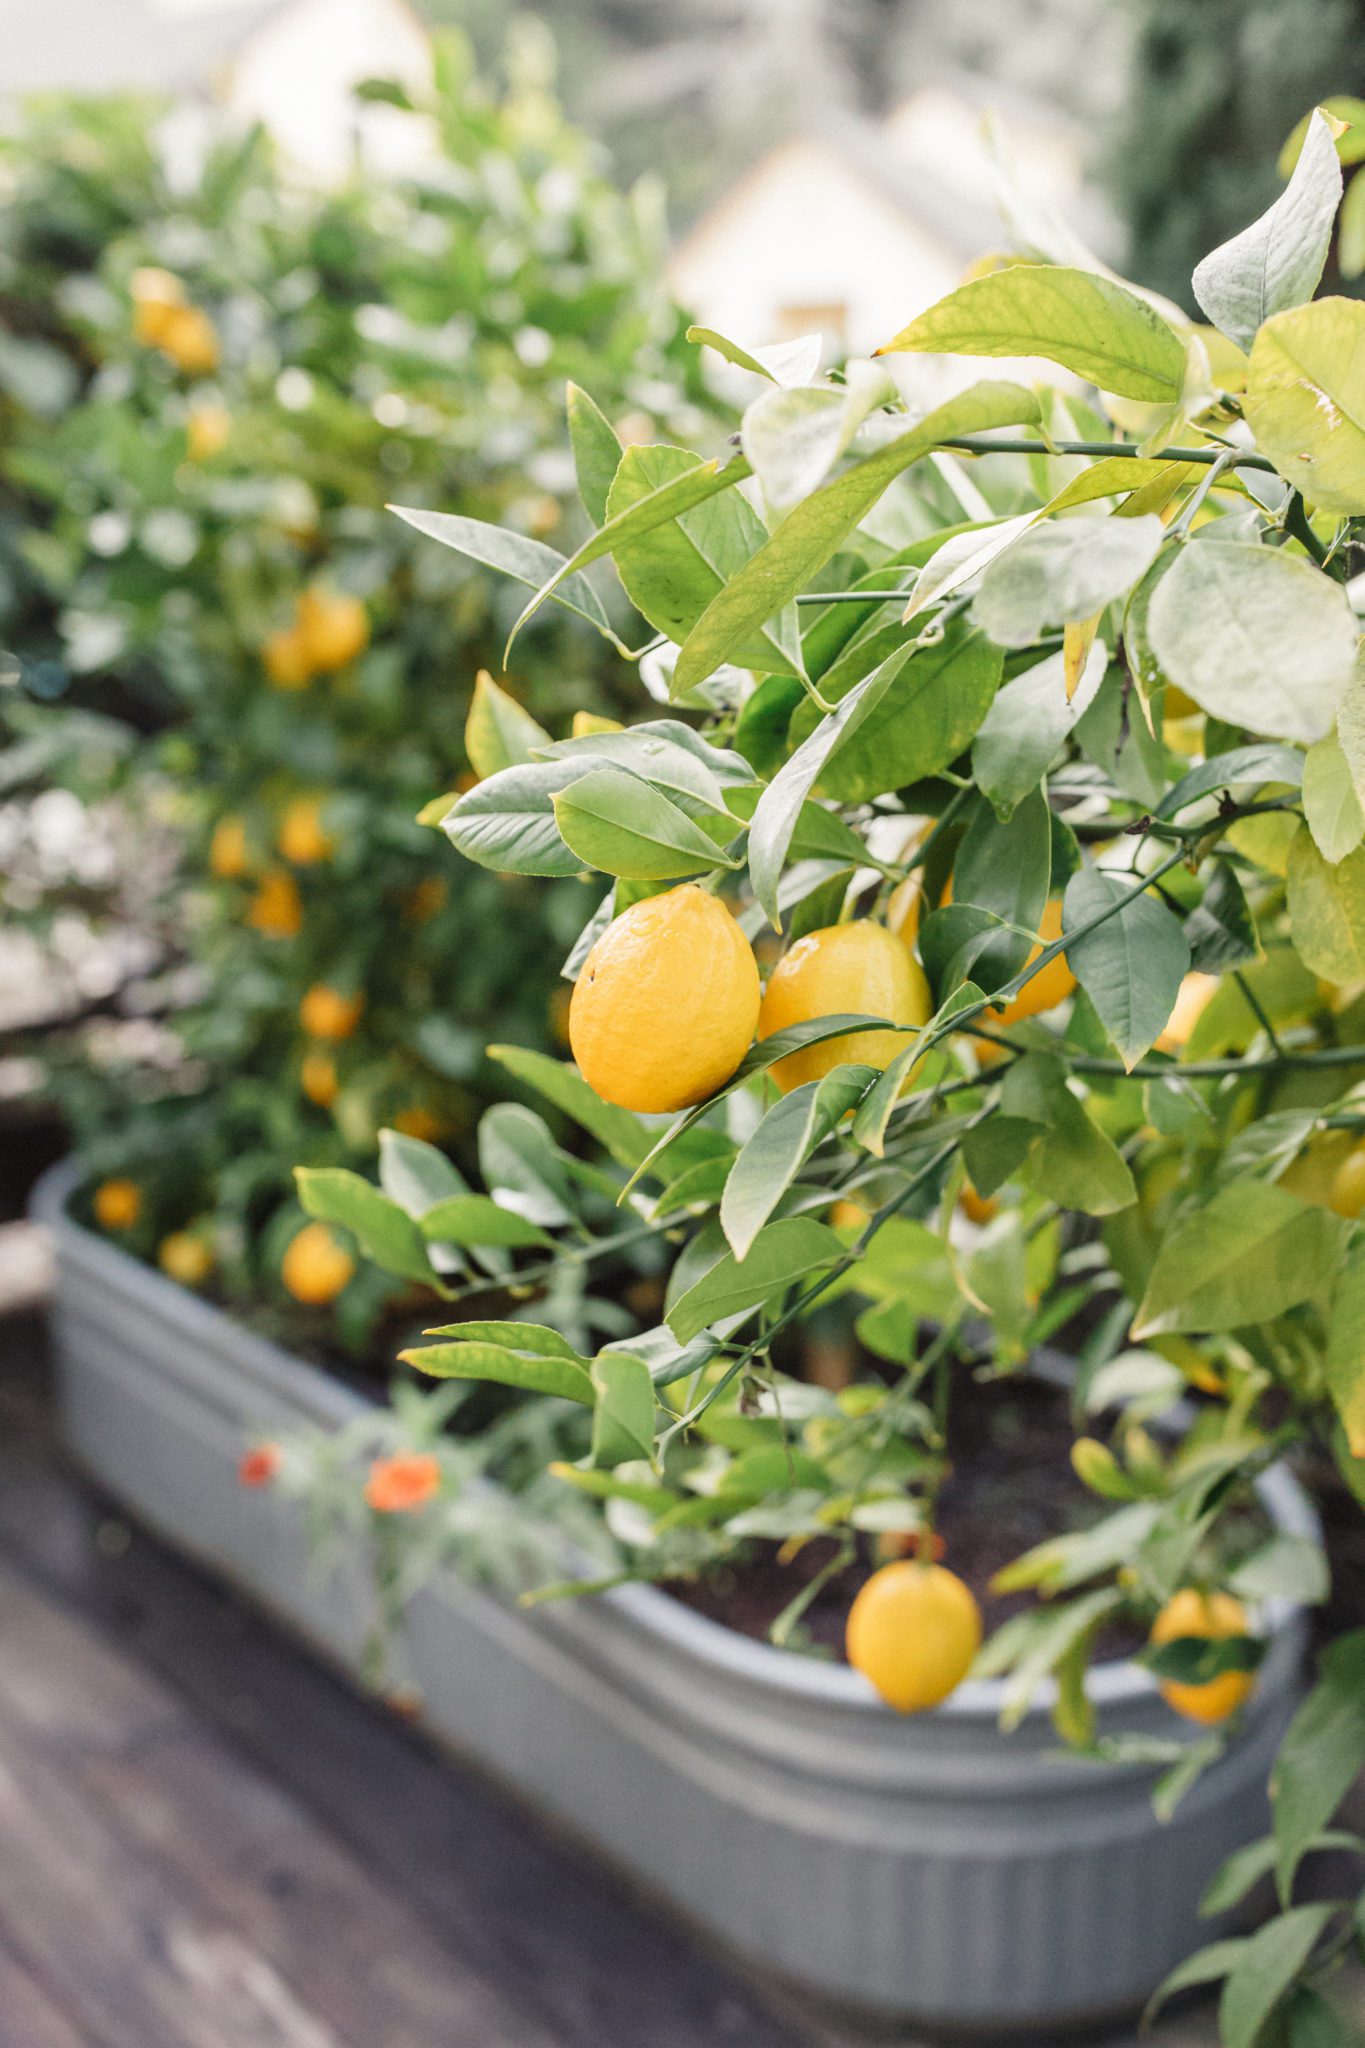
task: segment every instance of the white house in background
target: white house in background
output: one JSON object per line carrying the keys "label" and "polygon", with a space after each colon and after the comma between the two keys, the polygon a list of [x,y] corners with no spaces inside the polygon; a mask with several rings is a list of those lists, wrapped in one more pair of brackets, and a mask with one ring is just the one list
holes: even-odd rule
{"label": "white house in background", "polygon": [[243,118],[264,120],[286,152],[315,174],[330,179],[344,172],[357,145],[382,168],[404,169],[425,151],[419,123],[381,105],[357,106],[352,88],[365,78],[384,77],[418,87],[430,74],[429,38],[406,0],[0,0],[0,95],[10,104],[29,92],[135,90],[212,100]]}
{"label": "white house in background", "polygon": [[[821,330],[831,356],[874,349],[955,285],[973,259],[1003,244],[995,170],[977,87],[944,85],[917,91],[881,123],[835,117],[776,147],[747,172],[683,237],[672,258],[669,277],[678,296],[700,321],[750,345]],[[1008,109],[994,121],[1026,201],[1058,213],[1099,247],[1112,246],[1114,232],[1083,184],[1081,138],[1054,109]]]}

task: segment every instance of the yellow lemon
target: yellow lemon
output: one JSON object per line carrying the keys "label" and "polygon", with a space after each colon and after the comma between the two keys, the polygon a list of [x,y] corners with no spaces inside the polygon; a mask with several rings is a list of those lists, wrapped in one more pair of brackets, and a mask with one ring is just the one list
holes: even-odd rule
{"label": "yellow lemon", "polygon": [[[1174,1595],[1159,1612],[1149,1638],[1156,1646],[1189,1637],[1219,1640],[1248,1633],[1245,1607],[1232,1595],[1222,1592],[1206,1594],[1187,1587]],[[1227,1719],[1254,1689],[1254,1676],[1248,1672],[1228,1671],[1201,1685],[1162,1681],[1158,1687],[1167,1704],[1184,1717],[1209,1726]]]}
{"label": "yellow lemon", "polygon": [[329,592],[316,586],[305,591],[299,599],[297,629],[308,661],[314,671],[330,672],[344,667],[358,656],[369,643],[369,623],[363,602],[353,595]]}
{"label": "yellow lemon", "polygon": [[981,1645],[982,1625],[977,1600],[964,1582],[942,1565],[906,1560],[882,1566],[863,1584],[850,1609],[846,1631],[847,1661],[865,1676],[887,1703],[901,1712],[910,1713],[933,1707],[949,1696],[966,1675]]}
{"label": "yellow lemon", "polygon": [[192,408],[187,421],[187,451],[191,461],[200,462],[209,460],[221,452],[229,440],[231,431],[231,416],[225,407],[219,404],[206,402]]}
{"label": "yellow lemon", "polygon": [[264,875],[247,911],[247,921],[257,930],[268,937],[294,937],[302,926],[302,903],[296,883],[288,872],[275,870]]}
{"label": "yellow lemon", "polygon": [[110,1231],[131,1229],[137,1222],[141,1213],[142,1202],[141,1191],[135,1182],[127,1178],[112,1178],[101,1183],[93,1194],[93,1208],[96,1219],[102,1228]]}
{"label": "yellow lemon", "polygon": [[306,1225],[292,1238],[283,1256],[281,1274],[285,1287],[299,1302],[312,1306],[322,1306],[334,1300],[349,1282],[355,1271],[355,1261],[332,1230],[319,1220]]}
{"label": "yellow lemon", "polygon": [[157,345],[182,373],[193,376],[206,376],[217,368],[220,354],[218,337],[211,321],[201,308],[188,305],[171,308],[163,318]]}
{"label": "yellow lemon", "polygon": [[1365,1145],[1358,1145],[1351,1150],[1337,1168],[1332,1180],[1328,1206],[1340,1217],[1353,1220],[1359,1217],[1365,1208]]}
{"label": "yellow lemon", "polygon": [[281,819],[277,840],[278,851],[294,865],[309,865],[329,860],[335,849],[334,842],[322,825],[323,798],[316,796],[303,796],[294,799],[287,805]]}
{"label": "yellow lemon", "polygon": [[202,1236],[190,1231],[180,1231],[168,1235],[160,1244],[157,1255],[160,1267],[171,1278],[186,1287],[195,1288],[201,1286],[211,1273],[214,1261],[212,1249]]}
{"label": "yellow lemon", "polygon": [[983,1197],[968,1180],[963,1186],[958,1199],[958,1206],[964,1216],[975,1225],[983,1226],[991,1221],[999,1212],[999,1203],[992,1197]]}
{"label": "yellow lemon", "polygon": [[[881,1015],[902,1026],[922,1026],[932,1014],[933,1004],[926,978],[903,940],[868,919],[812,932],[792,945],[772,973],[763,998],[758,1027],[760,1040],[794,1024],[842,1013]],[[909,1044],[907,1037],[891,1031],[863,1031],[826,1040],[779,1060],[770,1072],[783,1093],[825,1075],[842,1062],[858,1062],[884,1069]]]}
{"label": "yellow lemon", "polygon": [[240,816],[226,815],[218,821],[212,836],[209,849],[209,866],[213,875],[220,879],[238,879],[246,873],[249,865],[249,856],[245,823]]}
{"label": "yellow lemon", "polygon": [[300,1004],[299,1017],[304,1030],[312,1037],[330,1041],[341,1041],[351,1036],[359,1022],[366,1001],[363,992],[346,995],[324,984],[315,984],[307,990]]}
{"label": "yellow lemon", "polygon": [[[988,1024],[993,1021],[1005,1029],[1024,1018],[1041,1014],[1053,1008],[1075,990],[1076,981],[1067,964],[1065,954],[1060,954],[1025,983],[1018,994],[1004,1006],[987,1012],[983,1021]],[[1031,949],[1026,966],[1037,959],[1046,946],[1056,941],[1062,935],[1062,903],[1060,898],[1051,898],[1046,905],[1039,926],[1039,942]]]}
{"label": "yellow lemon", "polygon": [[398,1111],[391,1119],[393,1128],[412,1139],[434,1144],[445,1134],[447,1126],[430,1108],[420,1104],[414,1104]]}
{"label": "yellow lemon", "polygon": [[303,636],[297,627],[279,629],[268,636],[262,647],[262,659],[269,679],[274,686],[282,690],[293,691],[306,687],[315,671]]}
{"label": "yellow lemon", "polygon": [[331,1055],[316,1048],[305,1055],[300,1067],[300,1086],[306,1098],[320,1108],[329,1108],[336,1099],[339,1085],[335,1063]]}
{"label": "yellow lemon", "polygon": [[1197,971],[1184,975],[1169,1019],[1155,1042],[1156,1049],[1169,1053],[1177,1053],[1183,1050],[1204,1009],[1219,985],[1218,977]]}
{"label": "yellow lemon", "polygon": [[172,329],[174,317],[184,306],[184,289],[179,279],[164,269],[145,267],[134,272],[131,282],[133,302],[133,331],[136,341],[145,346],[160,347],[166,334]]}
{"label": "yellow lemon", "polygon": [[696,885],[686,884],[630,907],[607,927],[590,951],[574,989],[568,1018],[571,1049],[584,1077],[602,1099],[642,1113],[665,1113],[699,1103],[730,1079],[752,1041],[761,999],[758,972],[749,944],[726,906]]}

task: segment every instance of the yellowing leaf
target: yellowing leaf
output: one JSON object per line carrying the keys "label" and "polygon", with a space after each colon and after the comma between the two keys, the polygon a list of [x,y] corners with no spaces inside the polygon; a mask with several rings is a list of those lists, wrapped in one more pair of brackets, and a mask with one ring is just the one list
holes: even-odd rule
{"label": "yellowing leaf", "polygon": [[1259,446],[1279,471],[1308,501],[1326,511],[1351,515],[1365,512],[1365,302],[1329,296],[1278,315],[1264,324],[1253,344],[1244,411]]}

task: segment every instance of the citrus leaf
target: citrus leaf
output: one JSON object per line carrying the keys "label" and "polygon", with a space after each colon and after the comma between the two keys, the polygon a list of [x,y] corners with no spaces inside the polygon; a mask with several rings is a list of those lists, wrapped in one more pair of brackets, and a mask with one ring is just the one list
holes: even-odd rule
{"label": "citrus leaf", "polygon": [[1071,697],[1067,697],[1064,656],[1061,652],[1033,665],[999,691],[976,734],[972,748],[972,768],[977,784],[1002,819],[1008,819],[1021,800],[1037,785],[1075,725],[1094,700],[1106,672],[1109,650],[1099,641],[1092,648],[1083,673]]}
{"label": "citrus leaf", "polygon": [[476,774],[483,779],[508,768],[529,762],[537,749],[549,745],[549,735],[515,699],[499,687],[486,669],[478,672],[464,734],[466,750]]}
{"label": "citrus leaf", "polygon": [[379,1132],[379,1160],[380,1182],[383,1193],[416,1220],[437,1202],[467,1191],[465,1180],[443,1152],[432,1145],[387,1128]]}
{"label": "citrus leaf", "polygon": [[573,1067],[532,1049],[509,1045],[489,1045],[488,1057],[507,1069],[516,1079],[535,1089],[568,1116],[592,1133],[619,1164],[628,1168],[637,1166],[648,1152],[653,1141],[651,1133],[632,1112],[603,1101]]}
{"label": "citrus leaf", "polygon": [[[821,793],[844,803],[854,803],[942,772],[969,746],[995,700],[1003,667],[1003,653],[964,617],[952,620],[939,640],[920,649],[904,644],[894,660],[889,689],[852,733],[844,732],[817,780]],[[799,712],[792,728],[799,735],[806,720]]]}
{"label": "citrus leaf", "polygon": [[1325,1364],[1327,1388],[1338,1414],[1349,1452],[1353,1457],[1365,1459],[1365,1245],[1355,1249],[1342,1270],[1334,1297],[1328,1331]]}
{"label": "citrus leaf", "polygon": [[917,317],[878,353],[908,351],[1013,357],[1042,355],[1116,395],[1169,404],[1180,397],[1184,383],[1186,354],[1182,339],[1143,298],[1119,283],[1089,271],[1059,266],[1014,265],[969,281]]}
{"label": "citrus leaf", "polygon": [[799,1217],[770,1222],[758,1233],[742,1263],[729,1251],[670,1306],[665,1320],[679,1342],[687,1343],[712,1324],[743,1316],[793,1285],[809,1280],[844,1255],[845,1246],[835,1231],[811,1218]]}
{"label": "citrus leaf", "polygon": [[1299,1862],[1334,1814],[1365,1763],[1365,1629],[1357,1629],[1334,1640],[1321,1654],[1318,1680],[1294,1716],[1281,1742],[1271,1780],[1277,1883],[1282,1901],[1290,1897]]}
{"label": "citrus leaf", "polygon": [[1082,868],[1069,882],[1064,895],[1063,932],[1068,934],[1117,903],[1123,905],[1086,935],[1068,941],[1066,959],[1129,1070],[1149,1051],[1170,1017],[1182,980],[1190,966],[1190,949],[1179,921],[1163,903],[1150,895],[1131,895],[1132,882],[1093,868]]}
{"label": "citrus leaf", "polygon": [[821,1079],[795,1088],[767,1110],[731,1166],[720,1203],[720,1221],[735,1258],[744,1261],[758,1234],[813,1151],[835,1131],[846,1114],[856,1106],[876,1078],[876,1069],[851,1063],[837,1067]]}
{"label": "citrus leaf", "polygon": [[1310,300],[1317,289],[1330,247],[1333,223],[1342,194],[1342,177],[1331,128],[1320,111],[1315,111],[1287,189],[1256,222],[1201,260],[1192,277],[1195,298],[1212,322],[1243,349],[1250,349],[1260,326],[1271,316]]}
{"label": "citrus leaf", "polygon": [[630,653],[616,634],[596,590],[581,574],[575,573],[564,556],[546,544],[489,523],[461,515],[391,505],[390,509],[417,531],[476,562],[500,572],[548,597],[589,622],[624,655]]}
{"label": "citrus leaf", "polygon": [[295,1180],[301,1205],[309,1215],[327,1223],[338,1224],[352,1233],[365,1256],[389,1273],[440,1289],[442,1284],[432,1264],[419,1227],[403,1208],[358,1174],[345,1168],[295,1168]]}
{"label": "citrus leaf", "polygon": [[571,380],[567,387],[567,417],[579,495],[586,511],[598,528],[607,519],[607,497],[622,456],[622,447],[613,427],[591,396]]}
{"label": "citrus leaf", "polygon": [[1207,712],[1234,725],[1275,737],[1306,741],[1320,739],[1331,729],[1339,702],[1351,678],[1356,654],[1356,626],[1345,591],[1312,564],[1278,549],[1212,538],[1189,543],[1153,591],[1146,619],[1152,646],[1164,672]]}
{"label": "citrus leaf", "polygon": [[510,1249],[535,1247],[552,1249],[553,1241],[544,1230],[485,1195],[468,1192],[451,1196],[433,1205],[420,1219],[421,1234],[430,1242],[466,1246],[492,1246]]}
{"label": "citrus leaf", "polygon": [[686,331],[686,340],[712,349],[735,366],[748,370],[780,386],[805,385],[818,371],[823,350],[823,339],[818,333],[797,337],[790,341],[748,349],[711,328],[693,324]]}
{"label": "citrus leaf", "polygon": [[539,1395],[556,1396],[590,1407],[594,1399],[593,1384],[584,1365],[571,1358],[528,1349],[516,1350],[499,1343],[475,1340],[412,1347],[399,1353],[399,1358],[430,1377],[494,1382]]}
{"label": "citrus leaf", "polygon": [[657,1403],[649,1363],[637,1353],[622,1349],[602,1351],[593,1362],[590,1371],[595,1400],[590,1465],[599,1470],[638,1460],[654,1463],[654,1423]]}
{"label": "citrus leaf", "polygon": [[1262,327],[1253,346],[1243,408],[1259,447],[1309,502],[1327,511],[1352,515],[1365,512],[1365,302],[1329,296],[1276,316]]}
{"label": "citrus leaf", "polygon": [[1290,1989],[1337,1908],[1329,1901],[1292,1908],[1252,1934],[1225,1979],[1219,2007],[1219,2024],[1225,2048],[1252,2048],[1284,1994]]}
{"label": "citrus leaf", "polygon": [[1037,639],[1046,626],[1090,620],[1133,587],[1152,565],[1165,537],[1164,523],[1156,516],[1129,519],[1081,517],[1035,525],[987,567],[972,609],[975,620],[1000,646],[1025,647]]}
{"label": "citrus leaf", "polygon": [[552,798],[559,834],[581,864],[629,879],[661,880],[702,874],[716,868],[738,868],[742,862],[724,853],[713,838],[666,796],[635,775],[610,767],[588,770]]}
{"label": "citrus leaf", "polygon": [[563,842],[554,814],[554,796],[584,772],[583,762],[572,759],[528,763],[493,774],[462,795],[442,820],[442,827],[455,848],[476,864],[502,872],[542,876],[571,876],[580,873],[583,863]]}
{"label": "citrus leaf", "polygon": [[1365,815],[1358,797],[1348,759],[1336,734],[1330,734],[1310,747],[1304,762],[1302,790],[1305,820],[1322,857],[1334,865],[1359,846],[1365,834]]}
{"label": "citrus leaf", "polygon": [[1157,1255],[1131,1334],[1137,1340],[1156,1335],[1221,1332],[1271,1320],[1298,1304],[1326,1294],[1333,1277],[1347,1225],[1321,1207],[1309,1205],[1276,1184],[1246,1178],[1220,1187],[1200,1209],[1183,1214],[1171,1227]]}
{"label": "citrus leaf", "polygon": [[1339,985],[1352,985],[1365,978],[1365,848],[1358,848],[1334,865],[1323,859],[1306,824],[1299,827],[1290,846],[1287,875],[1289,921],[1294,945],[1306,968]]}

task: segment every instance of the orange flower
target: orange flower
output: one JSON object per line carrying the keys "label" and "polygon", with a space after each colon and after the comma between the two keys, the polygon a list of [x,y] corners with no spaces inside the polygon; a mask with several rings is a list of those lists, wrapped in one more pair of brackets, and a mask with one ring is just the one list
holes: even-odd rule
{"label": "orange flower", "polygon": [[270,1484],[278,1472],[281,1462],[281,1452],[277,1445],[267,1442],[252,1448],[243,1454],[238,1464],[238,1478],[241,1485],[248,1488],[261,1488]]}
{"label": "orange flower", "polygon": [[425,1505],[440,1490],[441,1472],[438,1459],[431,1453],[409,1453],[380,1458],[372,1464],[364,1492],[366,1503],[377,1513],[412,1512]]}

